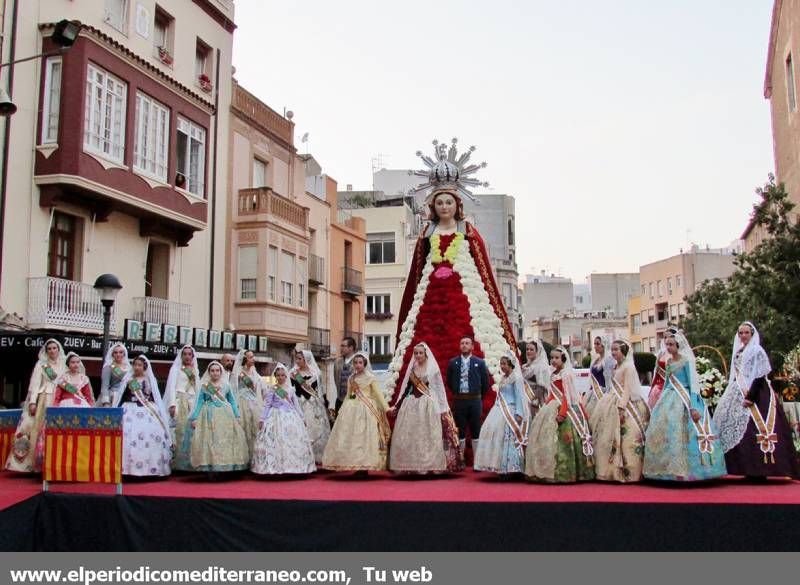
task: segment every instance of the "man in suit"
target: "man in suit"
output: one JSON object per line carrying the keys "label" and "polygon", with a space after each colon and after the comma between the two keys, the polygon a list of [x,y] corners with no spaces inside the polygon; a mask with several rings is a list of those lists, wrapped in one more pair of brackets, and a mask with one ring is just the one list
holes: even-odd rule
{"label": "man in suit", "polygon": [[454,400],[453,416],[459,431],[460,445],[463,453],[466,442],[466,431],[469,426],[473,454],[476,453],[481,424],[483,396],[490,390],[490,378],[487,366],[483,360],[472,355],[473,341],[470,337],[466,336],[460,339],[460,355],[451,359],[448,364],[446,377],[448,386],[453,394]]}
{"label": "man in suit", "polygon": [[334,362],[334,381],[336,389],[335,403],[335,407],[329,397],[329,414],[333,417],[337,414],[342,405],[347,392],[347,386],[349,377],[352,373],[352,360],[356,351],[356,342],[354,338],[350,337],[345,337],[340,344],[340,356]]}

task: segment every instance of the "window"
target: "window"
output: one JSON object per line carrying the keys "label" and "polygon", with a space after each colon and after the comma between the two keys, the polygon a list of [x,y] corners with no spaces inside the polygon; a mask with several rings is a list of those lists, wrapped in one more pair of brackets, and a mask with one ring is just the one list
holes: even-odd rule
{"label": "window", "polygon": [[62,61],[60,57],[48,58],[45,65],[44,106],[42,117],[42,126],[41,143],[55,143],[58,139]]}
{"label": "window", "polygon": [[308,267],[307,269],[308,261],[304,258],[298,258],[298,306],[303,309],[306,305],[306,293],[308,278]]}
{"label": "window", "polygon": [[512,217],[508,219],[508,245],[513,247],[514,243],[514,218]]}
{"label": "window", "polygon": [[374,233],[368,235],[367,254],[367,263],[372,264],[395,263],[395,236],[394,232],[386,232],[384,233]]}
{"label": "window", "polygon": [[277,247],[269,246],[268,251],[268,264],[267,268],[268,280],[268,296],[269,300],[275,302],[277,294],[276,276],[278,267],[278,251]]}
{"label": "window", "polygon": [[633,350],[635,353],[639,353],[642,352],[642,342],[633,342]]}
{"label": "window", "polygon": [[126,33],[127,29],[128,0],[105,0],[104,22],[121,32]]}
{"label": "window", "polygon": [[513,286],[509,283],[502,283],[502,289],[503,301],[507,310],[513,310],[513,296],[514,298],[513,290]]}
{"label": "window", "polygon": [[647,294],[647,286],[646,284],[642,284],[641,287],[641,294],[642,296],[646,296]]}
{"label": "window", "polygon": [[84,148],[88,151],[119,163],[123,163],[124,149],[126,104],[127,85],[107,72],[95,66],[90,64],[87,72]]}
{"label": "window", "polygon": [[368,315],[381,314],[391,314],[391,296],[387,293],[382,295],[367,295],[366,300],[366,312]]}
{"label": "window", "polygon": [[649,295],[650,299],[653,299],[654,297],[654,283],[650,282],[652,283],[649,283]]}
{"label": "window", "polygon": [[671,306],[670,304],[670,319],[675,320],[678,318],[678,309],[676,304],[672,304]]}
{"label": "window", "polygon": [[646,311],[642,311],[641,314],[641,323],[646,324],[648,323],[648,312]]}
{"label": "window", "polygon": [[795,79],[794,78],[792,56],[790,52],[786,59],[785,66],[786,64],[786,75],[787,95],[789,111],[792,112],[796,111],[797,107],[796,98]]}
{"label": "window", "polygon": [[673,293],[673,282],[671,277],[667,277],[667,289],[668,295],[672,295]]}
{"label": "window", "polygon": [[79,221],[76,217],[58,212],[54,212],[49,237],[48,270],[48,276],[71,280],[76,279],[77,225]]}
{"label": "window", "polygon": [[257,270],[258,254],[256,246],[239,246],[238,268],[240,283],[239,299],[243,300],[255,300],[257,297]]}
{"label": "window", "polygon": [[682,286],[682,279],[681,275],[676,275],[676,286],[677,288],[681,288]]}
{"label": "window", "polygon": [[369,349],[371,355],[391,355],[390,340],[390,335],[368,335],[367,338]]}
{"label": "window", "polygon": [[267,163],[264,162],[254,157],[253,161],[252,184],[252,188],[266,187],[267,185],[266,179],[267,175]]}
{"label": "window", "polygon": [[649,309],[648,312],[648,324],[654,324],[655,322],[655,313],[654,309]]}
{"label": "window", "polygon": [[636,334],[640,333],[641,329],[641,316],[638,314],[636,314],[631,317],[631,328],[633,333]]}
{"label": "window", "polygon": [[206,133],[205,129],[183,118],[178,117],[177,132],[177,170],[185,179],[185,189],[189,192],[200,197],[204,196],[205,162],[205,139]]}
{"label": "window", "polygon": [[679,303],[678,306],[678,313],[681,318],[687,314],[685,303]]}
{"label": "window", "polygon": [[657,321],[661,322],[662,321],[666,321],[668,317],[668,308],[667,304],[661,304],[656,306],[656,315]]}
{"label": "window", "polygon": [[209,46],[199,39],[197,39],[196,45],[195,68],[195,75],[198,80],[204,77],[208,80],[210,80],[210,70],[209,66],[211,50]]}
{"label": "window", "polygon": [[293,293],[295,266],[295,256],[285,251],[281,251],[280,271],[281,283],[281,302],[290,306],[293,302]]}
{"label": "window", "polygon": [[136,111],[134,155],[134,167],[137,171],[159,180],[167,182],[167,174],[169,139],[169,110],[163,105],[143,93],[137,92],[136,99]]}
{"label": "window", "polygon": [[658,279],[657,284],[658,297],[662,297],[664,294],[664,290],[663,281],[659,280]]}
{"label": "window", "polygon": [[175,19],[171,16],[159,6],[156,5],[153,29],[153,45],[160,59],[167,64],[171,64],[173,49],[172,40],[174,37],[173,28]]}

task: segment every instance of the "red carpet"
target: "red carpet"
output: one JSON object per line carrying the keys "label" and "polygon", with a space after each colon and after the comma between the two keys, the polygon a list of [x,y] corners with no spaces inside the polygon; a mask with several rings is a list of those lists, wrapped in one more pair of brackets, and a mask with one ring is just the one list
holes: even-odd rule
{"label": "red carpet", "polygon": [[[624,485],[600,483],[569,485],[546,485],[498,481],[494,475],[468,471],[458,476],[429,478],[394,477],[387,474],[375,474],[363,479],[341,474],[317,474],[304,479],[285,479],[261,478],[246,473],[211,482],[202,475],[182,475],[154,481],[135,480],[124,484],[122,494],[132,496],[273,500],[422,502],[496,502],[507,503],[576,502],[694,504],[800,504],[800,482],[775,480],[765,484],[751,484],[739,479],[730,479],[708,484],[644,484]],[[41,492],[41,482],[37,477],[1,472],[0,477],[0,511]],[[61,493],[99,494],[114,495],[115,485],[59,483],[50,485],[50,491]]]}

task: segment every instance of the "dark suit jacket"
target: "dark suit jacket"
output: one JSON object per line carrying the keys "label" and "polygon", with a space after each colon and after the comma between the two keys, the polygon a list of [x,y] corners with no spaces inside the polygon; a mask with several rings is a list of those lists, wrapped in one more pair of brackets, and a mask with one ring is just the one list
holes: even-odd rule
{"label": "dark suit jacket", "polygon": [[[470,393],[480,393],[482,396],[487,393],[490,387],[490,382],[488,369],[483,359],[471,355],[469,367],[469,385]],[[448,364],[446,376],[448,386],[453,394],[456,395],[460,393],[461,369],[461,365],[462,359],[460,355],[451,359]]]}

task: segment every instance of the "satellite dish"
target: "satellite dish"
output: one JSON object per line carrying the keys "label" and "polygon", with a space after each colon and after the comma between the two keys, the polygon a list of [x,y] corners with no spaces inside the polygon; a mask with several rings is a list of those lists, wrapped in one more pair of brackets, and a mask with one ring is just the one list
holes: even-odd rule
{"label": "satellite dish", "polygon": [[307,132],[305,133],[304,133],[301,139],[302,144],[303,143],[305,143],[308,141],[309,137],[309,133]]}
{"label": "satellite dish", "polygon": [[294,116],[294,112],[290,110],[289,109],[286,113],[286,116],[288,120],[292,120]]}

